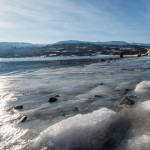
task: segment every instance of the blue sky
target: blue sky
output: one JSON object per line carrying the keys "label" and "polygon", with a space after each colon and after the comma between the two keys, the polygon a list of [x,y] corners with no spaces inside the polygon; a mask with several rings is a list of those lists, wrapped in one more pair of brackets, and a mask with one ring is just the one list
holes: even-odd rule
{"label": "blue sky", "polygon": [[150,43],[150,0],[0,0],[0,41],[14,41],[21,42],[44,43],[51,43],[63,40],[72,40],[95,41],[109,41],[120,40],[130,42],[139,42]]}

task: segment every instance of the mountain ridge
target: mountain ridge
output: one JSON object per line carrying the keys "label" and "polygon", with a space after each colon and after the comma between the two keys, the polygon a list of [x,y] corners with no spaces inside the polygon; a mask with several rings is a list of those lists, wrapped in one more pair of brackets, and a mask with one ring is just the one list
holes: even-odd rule
{"label": "mountain ridge", "polygon": [[84,43],[88,43],[102,45],[121,45],[119,46],[123,45],[121,46],[126,45],[133,45],[146,46],[150,46],[150,44],[148,43],[140,43],[132,42],[132,43],[124,41],[111,41],[99,42],[101,41],[93,42],[87,41],[73,40],[67,40],[63,41],[60,41],[53,44],[69,44]]}
{"label": "mountain ridge", "polygon": [[7,47],[9,48],[16,47],[18,48],[31,47],[43,46],[48,45],[65,44],[76,44],[80,43],[80,44],[84,43],[84,44],[88,43],[90,44],[105,45],[121,45],[119,46],[128,45],[133,45],[146,46],[150,46],[150,44],[148,43],[138,43],[134,42],[130,43],[125,41],[109,41],[103,42],[99,41],[95,42],[88,41],[72,40],[65,40],[63,41],[59,41],[54,43],[48,44],[50,43],[44,44],[35,44],[27,42],[0,42],[0,48],[7,48]]}
{"label": "mountain ridge", "polygon": [[0,58],[4,58],[23,57],[30,57],[41,56],[45,57],[58,56],[83,56],[87,55],[89,56],[105,54],[107,55],[111,54],[115,54],[121,52],[123,52],[125,54],[132,54],[145,53],[150,47],[150,43],[148,48],[147,45],[141,46],[141,44],[136,43],[136,45],[131,43],[129,43],[122,41],[99,42],[97,42],[79,41],[75,40],[69,40],[67,41],[62,41],[52,44],[48,44],[42,45],[29,43],[21,42],[0,42]]}

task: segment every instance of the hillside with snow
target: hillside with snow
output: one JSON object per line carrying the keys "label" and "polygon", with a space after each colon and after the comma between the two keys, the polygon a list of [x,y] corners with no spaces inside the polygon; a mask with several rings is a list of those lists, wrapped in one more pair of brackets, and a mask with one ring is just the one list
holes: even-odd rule
{"label": "hillside with snow", "polygon": [[128,43],[123,41],[119,41],[101,42],[92,42],[82,41],[70,40],[68,41],[62,41],[52,44],[48,44],[44,45],[27,43],[9,42],[0,42],[0,58],[5,58],[24,57],[37,57],[42,56],[46,57],[55,56],[86,56],[105,55],[117,55],[121,52],[122,52],[126,55],[134,55],[140,53],[146,53],[149,47],[148,44]]}

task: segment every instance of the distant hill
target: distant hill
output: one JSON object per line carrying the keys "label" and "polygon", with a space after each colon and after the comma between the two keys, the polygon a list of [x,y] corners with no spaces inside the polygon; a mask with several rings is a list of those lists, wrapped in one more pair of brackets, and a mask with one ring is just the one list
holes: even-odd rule
{"label": "distant hill", "polygon": [[15,47],[16,48],[22,48],[29,47],[38,46],[35,44],[28,43],[20,42],[0,42],[0,49],[7,49]]}
{"label": "distant hill", "polygon": [[121,45],[119,46],[127,45],[131,45],[146,46],[150,46],[150,44],[146,43],[130,43],[123,41],[114,41],[100,42],[95,42],[83,41],[73,40],[70,40],[66,41],[60,41],[56,43],[53,44],[70,44],[85,43],[95,44],[102,45]]}
{"label": "distant hill", "polygon": [[130,43],[130,45],[134,45],[143,46],[148,46],[149,48],[150,44],[146,43]]}
{"label": "distant hill", "polygon": [[129,43],[122,41],[99,42],[97,42],[79,41],[75,40],[70,40],[66,41],[62,41],[52,44],[42,45],[38,44],[13,42],[0,42],[0,58],[20,57],[27,57],[42,56],[46,57],[53,56],[73,56],[71,55],[79,56],[83,56],[87,55],[90,56],[102,54],[112,54],[116,53],[123,52],[126,54],[136,54],[140,52],[143,53],[147,51],[147,47],[145,46],[150,46],[150,44],[130,43]]}
{"label": "distant hill", "polygon": [[72,40],[69,40],[65,41],[60,41],[56,43],[53,44],[71,44],[84,43],[91,43],[93,42],[84,41]]}
{"label": "distant hill", "polygon": [[101,42],[101,44],[106,45],[128,45],[130,44],[124,41],[111,41],[109,42]]}
{"label": "distant hill", "polygon": [[129,43],[122,41],[116,41],[102,42],[95,42],[81,41],[73,40],[70,40],[66,41],[62,41],[55,43],[58,44],[71,44],[84,43],[96,44],[101,45],[128,45]]}

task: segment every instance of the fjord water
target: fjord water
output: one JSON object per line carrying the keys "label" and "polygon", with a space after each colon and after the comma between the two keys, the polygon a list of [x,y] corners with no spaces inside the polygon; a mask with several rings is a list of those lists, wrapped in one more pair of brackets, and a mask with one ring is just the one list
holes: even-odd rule
{"label": "fjord water", "polygon": [[[78,149],[87,150],[115,150],[148,150],[150,146],[150,121],[149,117],[150,111],[150,56],[137,58],[128,58],[102,62],[98,59],[80,59],[46,60],[48,61],[40,60],[22,61],[2,60],[0,63],[0,122],[0,149],[16,150],[27,149],[70,150]],[[135,100],[135,105],[131,107],[120,107],[119,103],[122,97],[127,96],[131,99]],[[59,95],[58,100],[53,103],[48,103],[49,97]],[[12,109],[18,105],[23,105],[24,109],[20,110]],[[23,116],[27,116],[27,121],[23,122],[19,121]]]}

